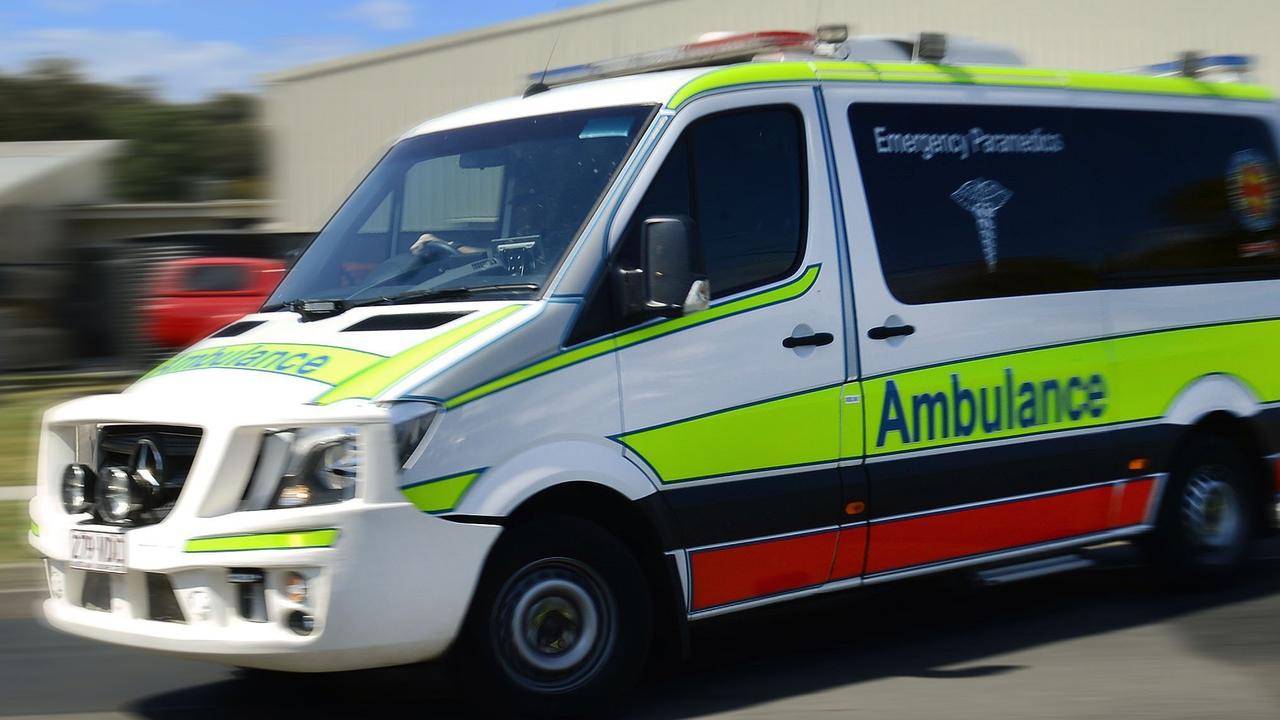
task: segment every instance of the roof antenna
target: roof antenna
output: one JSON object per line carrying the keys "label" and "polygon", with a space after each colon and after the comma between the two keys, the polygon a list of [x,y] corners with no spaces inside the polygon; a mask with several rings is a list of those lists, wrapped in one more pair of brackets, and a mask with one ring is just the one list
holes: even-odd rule
{"label": "roof antenna", "polygon": [[546,91],[550,89],[544,82],[554,55],[562,27],[558,26],[553,41],[545,66],[538,80],[527,87],[522,96],[526,98]]}

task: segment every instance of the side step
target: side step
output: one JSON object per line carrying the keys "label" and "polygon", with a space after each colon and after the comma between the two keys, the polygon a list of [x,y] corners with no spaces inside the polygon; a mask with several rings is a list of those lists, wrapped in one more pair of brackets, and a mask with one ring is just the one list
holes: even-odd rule
{"label": "side step", "polygon": [[988,586],[998,585],[1091,567],[1096,564],[1094,560],[1075,554],[1040,559],[1011,565],[981,570],[976,573],[979,583]]}

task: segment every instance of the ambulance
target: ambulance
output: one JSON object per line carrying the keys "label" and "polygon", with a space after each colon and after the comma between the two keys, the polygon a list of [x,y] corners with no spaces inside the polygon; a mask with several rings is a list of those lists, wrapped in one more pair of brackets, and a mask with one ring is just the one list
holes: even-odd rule
{"label": "ambulance", "polygon": [[286,671],[336,671],[450,658],[469,694],[538,714],[578,713],[616,698],[654,658],[681,654],[697,621],[808,596],[967,567],[994,582],[1081,566],[1097,544],[1136,541],[1170,579],[1189,586],[1223,582],[1243,569],[1252,539],[1275,527],[1280,462],[1280,179],[1277,174],[1277,106],[1268,90],[1245,82],[1247,58],[1188,54],[1166,65],[1110,74],[1027,68],[1003,48],[929,33],[915,38],[855,37],[831,25],[818,31],[717,35],[680,48],[533,74],[526,93],[426,121],[395,142],[299,258],[264,306],[161,364],[121,394],[74,399],[44,416],[29,540],[46,560],[48,623],[77,636],[242,667]]}

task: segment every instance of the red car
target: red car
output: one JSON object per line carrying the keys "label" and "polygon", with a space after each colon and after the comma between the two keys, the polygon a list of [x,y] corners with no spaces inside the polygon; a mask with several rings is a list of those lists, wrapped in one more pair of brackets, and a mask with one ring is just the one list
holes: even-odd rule
{"label": "red car", "polygon": [[155,276],[154,287],[143,309],[145,336],[151,343],[164,348],[180,348],[187,347],[242,316],[257,311],[282,278],[286,268],[285,263],[276,260],[238,257],[218,257],[214,258],[191,258],[167,261],[160,265]]}

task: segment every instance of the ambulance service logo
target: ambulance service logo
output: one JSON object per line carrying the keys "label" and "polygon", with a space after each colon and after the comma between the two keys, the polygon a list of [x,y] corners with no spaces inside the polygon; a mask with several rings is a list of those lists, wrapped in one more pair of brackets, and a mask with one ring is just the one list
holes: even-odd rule
{"label": "ambulance service logo", "polygon": [[1250,149],[1234,153],[1230,160],[1227,175],[1227,187],[1233,210],[1242,226],[1249,231],[1265,231],[1275,227],[1278,202],[1276,181],[1270,161],[1259,151]]}
{"label": "ambulance service logo", "polygon": [[1012,198],[1013,193],[995,180],[977,178],[966,182],[951,194],[951,198],[960,206],[971,213],[975,220],[986,265],[989,272],[995,272],[998,260],[996,213]]}

